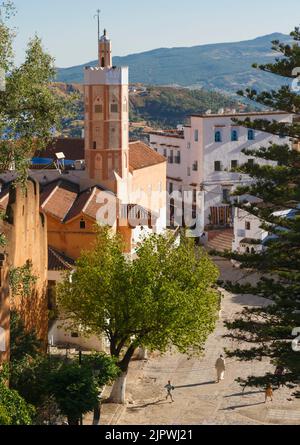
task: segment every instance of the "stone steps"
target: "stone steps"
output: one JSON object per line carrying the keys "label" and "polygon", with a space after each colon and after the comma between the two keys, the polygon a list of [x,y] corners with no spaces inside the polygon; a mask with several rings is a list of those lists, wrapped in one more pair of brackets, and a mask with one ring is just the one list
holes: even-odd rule
{"label": "stone steps", "polygon": [[209,240],[206,246],[208,250],[216,250],[222,252],[223,252],[227,250],[232,250],[233,234],[233,230],[227,229],[223,231],[211,232],[209,234]]}

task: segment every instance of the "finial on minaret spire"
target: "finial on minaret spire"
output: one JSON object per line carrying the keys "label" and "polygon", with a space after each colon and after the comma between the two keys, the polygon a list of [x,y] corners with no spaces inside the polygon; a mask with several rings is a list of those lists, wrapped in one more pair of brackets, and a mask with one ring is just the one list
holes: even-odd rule
{"label": "finial on minaret spire", "polygon": [[98,8],[97,13],[98,14],[94,15],[94,18],[97,18],[98,26],[98,41],[99,41],[101,36],[100,35],[100,18],[101,10],[99,9]]}

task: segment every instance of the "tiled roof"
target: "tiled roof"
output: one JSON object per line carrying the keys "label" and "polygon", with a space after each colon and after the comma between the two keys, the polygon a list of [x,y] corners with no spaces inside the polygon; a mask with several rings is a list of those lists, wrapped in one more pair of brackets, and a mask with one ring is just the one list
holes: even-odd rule
{"label": "tiled roof", "polygon": [[41,206],[44,211],[48,214],[50,214],[59,219],[64,221],[65,215],[69,212],[77,198],[79,190],[78,185],[65,180],[58,180],[45,186],[42,192],[41,199]]}
{"label": "tiled roof", "polygon": [[49,246],[48,249],[48,270],[51,271],[56,271],[71,270],[75,264],[74,260],[73,260],[62,253],[57,251],[57,250]]}
{"label": "tiled roof", "polygon": [[34,158],[35,157],[55,159],[55,153],[63,152],[68,160],[84,160],[84,139],[80,138],[57,138],[44,150],[35,152]]}
{"label": "tiled roof", "polygon": [[[60,138],[54,141],[46,150],[36,152],[34,157],[55,159],[55,153],[63,152],[67,160],[75,161],[76,160],[82,160],[85,158],[84,149],[84,139]],[[167,162],[165,158],[153,150],[141,141],[129,142],[129,158],[130,170],[133,171],[165,162]]]}
{"label": "tiled roof", "polygon": [[152,166],[166,162],[166,158],[156,152],[149,147],[143,142],[138,141],[130,143],[129,148],[129,158],[130,170],[132,171]]}

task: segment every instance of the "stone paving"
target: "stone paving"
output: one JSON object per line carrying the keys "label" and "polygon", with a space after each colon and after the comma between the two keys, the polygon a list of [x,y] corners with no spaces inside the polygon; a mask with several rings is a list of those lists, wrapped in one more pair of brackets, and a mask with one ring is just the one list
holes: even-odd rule
{"label": "stone paving", "polygon": [[[264,392],[252,388],[246,389],[244,395],[240,386],[235,382],[235,378],[264,373],[269,371],[273,372],[274,368],[264,361],[248,363],[227,359],[227,368],[225,381],[219,384],[215,383],[216,376],[214,366],[216,360],[225,348],[232,346],[232,340],[222,338],[226,331],[223,324],[224,320],[229,320],[246,305],[255,306],[265,304],[264,300],[251,296],[233,295],[225,291],[220,318],[215,331],[208,339],[204,358],[189,358],[178,353],[163,355],[154,354],[148,362],[133,362],[130,370],[127,389],[130,403],[125,407],[109,405],[104,405],[101,424],[122,425],[252,425],[271,424],[293,424],[300,425],[300,400],[287,401],[290,397],[290,391],[284,388],[275,391],[274,402],[264,403]],[[233,268],[229,262],[215,260],[220,267],[222,279],[242,279],[244,272]],[[174,394],[175,403],[166,402],[164,387],[169,379],[176,388]],[[257,276],[247,277],[248,281],[257,280]]]}

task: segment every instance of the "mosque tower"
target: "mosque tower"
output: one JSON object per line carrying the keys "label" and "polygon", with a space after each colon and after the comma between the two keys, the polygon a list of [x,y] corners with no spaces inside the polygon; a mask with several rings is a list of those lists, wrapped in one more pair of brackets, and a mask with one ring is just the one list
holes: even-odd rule
{"label": "mosque tower", "polygon": [[86,169],[90,179],[116,193],[118,179],[126,181],[129,171],[129,109],[128,82],[128,67],[112,67],[112,45],[105,29],[103,36],[98,35],[98,67],[85,67],[84,84],[85,116],[85,153]]}

